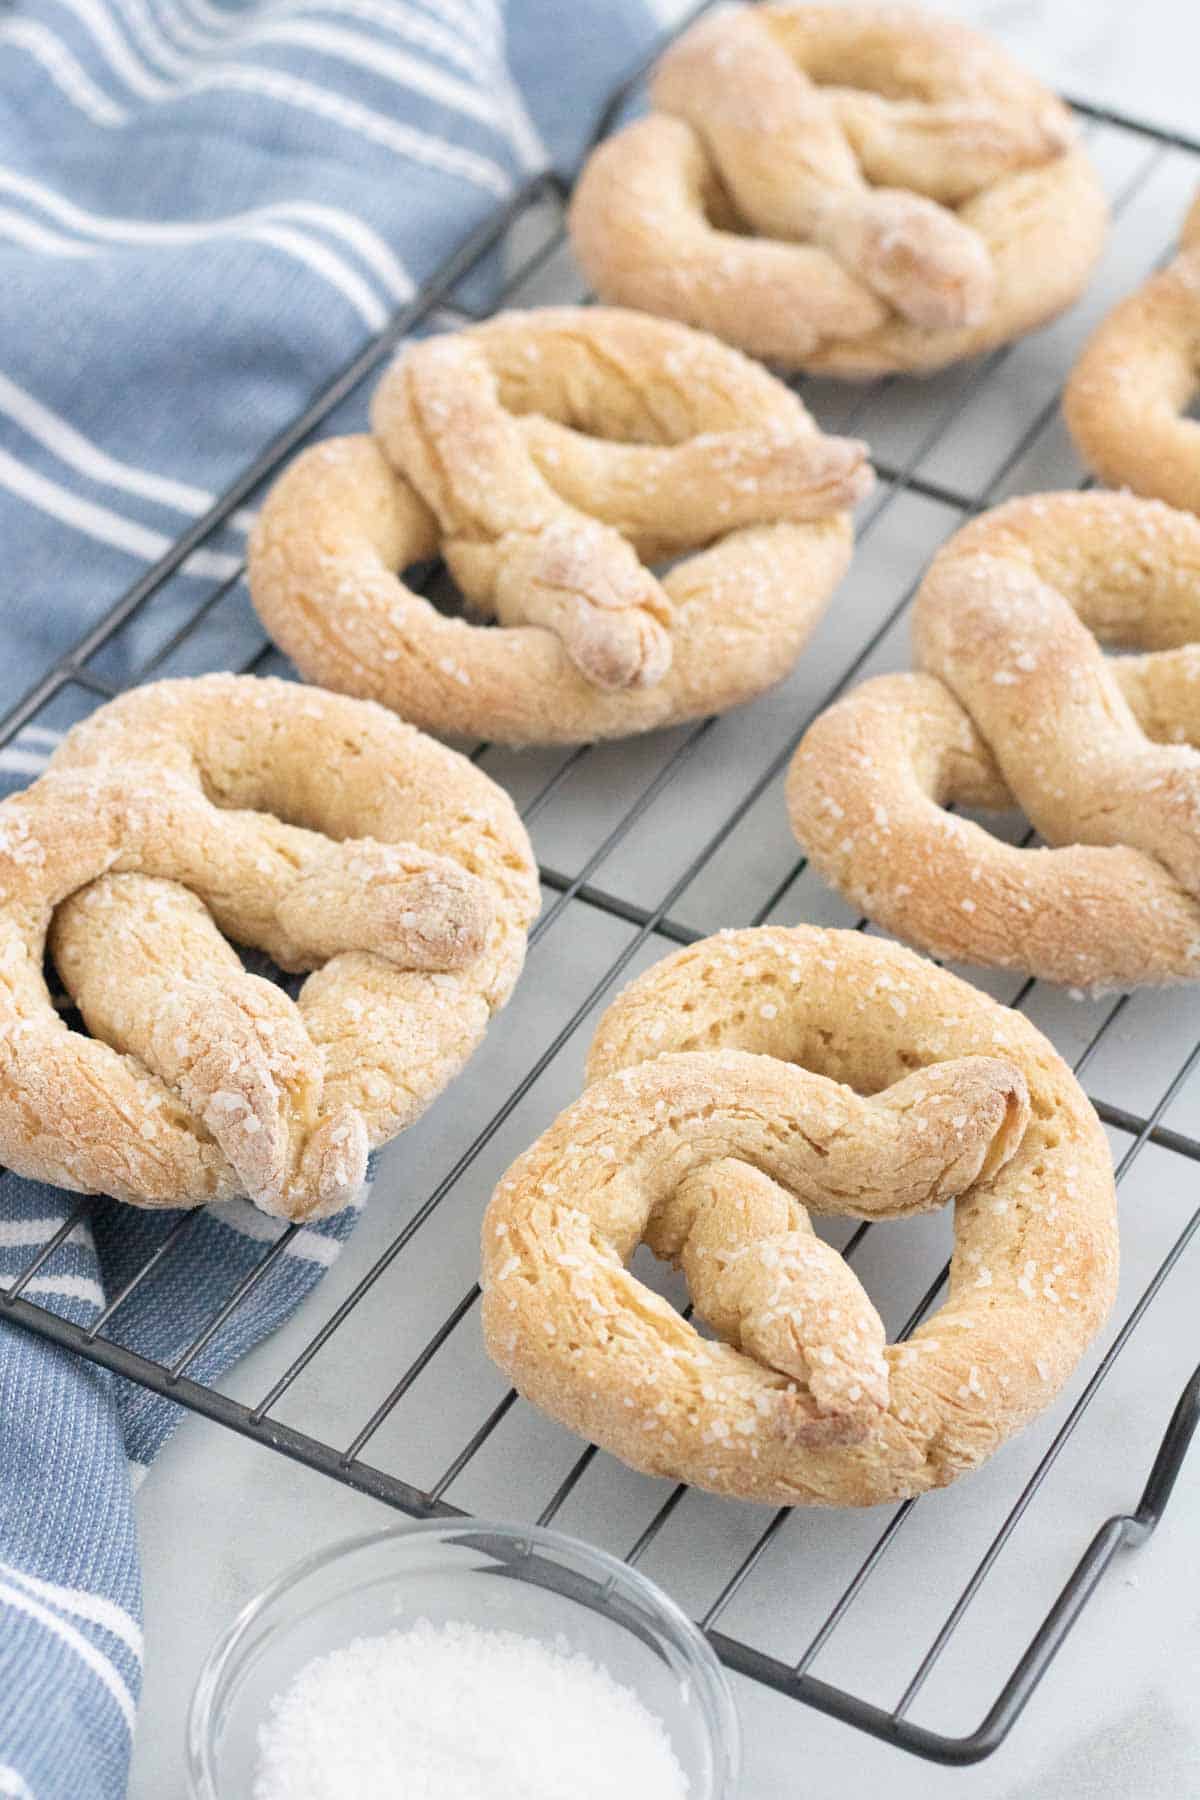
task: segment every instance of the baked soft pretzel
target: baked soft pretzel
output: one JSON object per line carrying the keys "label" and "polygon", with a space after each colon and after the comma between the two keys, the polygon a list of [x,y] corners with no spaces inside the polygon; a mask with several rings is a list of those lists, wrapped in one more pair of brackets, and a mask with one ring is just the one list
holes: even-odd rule
{"label": "baked soft pretzel", "polygon": [[1091,336],[1064,390],[1064,412],[1069,431],[1084,462],[1104,481],[1200,513],[1200,422],[1184,416],[1200,386],[1200,193],[1183,221],[1179,250],[1173,261],[1117,306]]}
{"label": "baked soft pretzel", "polygon": [[[610,309],[558,308],[508,314],[457,335],[434,337],[408,347],[377,389],[372,416],[375,436],[330,440],[301,455],[269,494],[250,547],[250,592],[267,627],[308,678],[384,702],[428,729],[522,743],[568,743],[632,733],[729,708],[787,674],[847,563],[852,538],[846,509],[870,489],[871,475],[861,443],[820,435],[800,401],[764,370],[722,343],[676,325]],[[442,551],[470,603],[498,629],[445,617],[402,583],[395,571]],[[661,580],[644,565],[685,555]]]}
{"label": "baked soft pretzel", "polygon": [[[600,1021],[583,1094],[511,1168],[494,1193],[483,1227],[483,1324],[488,1350],[521,1393],[557,1419],[640,1469],[757,1502],[867,1505],[915,1495],[972,1469],[1054,1398],[1112,1303],[1118,1266],[1112,1163],[1099,1122],[1067,1067],[1026,1019],[902,948],[860,934],[805,927],[726,932],[673,955],[633,983]],[[810,1229],[808,1210],[875,1220],[926,1211],[957,1200],[948,1301],[903,1344],[886,1347],[884,1327],[855,1275]],[[632,1275],[626,1266],[640,1240],[685,1271],[696,1311],[721,1338],[713,1343]]]}
{"label": "baked soft pretzel", "polygon": [[[795,754],[788,783],[788,805],[795,834],[820,872],[872,919],[940,957],[1011,968],[1089,989],[1169,982],[1200,977],[1200,753],[1200,594],[1200,520],[1154,501],[1106,493],[1069,493],[1013,500],[960,530],[935,558],[918,595],[914,631],[922,674],[887,676],[864,683],[815,721]],[[952,802],[994,810],[1019,805],[1053,849],[1016,848],[942,808]],[[1095,640],[1150,653],[1106,660]]]}
{"label": "baked soft pretzel", "polygon": [[687,321],[784,366],[858,378],[893,370],[929,370],[1019,336],[1058,313],[1078,295],[1101,248],[1107,204],[1066,108],[989,39],[951,21],[899,6],[765,5],[724,9],[699,21],[667,51],[650,84],[653,112],[597,147],[583,171],[570,212],[571,235],[580,264],[602,298]]}
{"label": "baked soft pretzel", "polygon": [[[376,707],[276,680],[214,676],[145,686],[104,707],[68,734],[42,778],[0,805],[0,1160],[19,1174],[144,1205],[187,1206],[247,1193],[263,1210],[294,1219],[336,1211],[363,1178],[367,1152],[415,1120],[467,1058],[516,981],[539,896],[529,843],[507,797],[475,766]],[[296,998],[247,971],[223,935],[268,953],[283,970],[312,970]],[[42,972],[47,935],[59,976],[92,1035],[71,1031],[55,1011]]]}

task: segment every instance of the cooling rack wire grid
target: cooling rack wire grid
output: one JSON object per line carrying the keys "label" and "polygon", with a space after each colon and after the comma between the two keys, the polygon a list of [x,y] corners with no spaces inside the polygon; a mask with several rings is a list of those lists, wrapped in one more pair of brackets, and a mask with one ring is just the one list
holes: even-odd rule
{"label": "cooling rack wire grid", "polygon": [[[805,921],[866,927],[806,869],[787,828],[782,782],[791,752],[816,712],[858,678],[908,666],[907,611],[931,552],[969,516],[1011,494],[1079,485],[1083,476],[1059,421],[1059,385],[1087,334],[1112,303],[1162,260],[1200,176],[1200,142],[1079,102],[1076,107],[1114,208],[1108,252],[1082,302],[1046,331],[928,380],[880,379],[861,389],[805,380],[799,390],[823,427],[868,439],[881,480],[860,514],[854,565],[794,674],[781,687],[736,714],[636,740],[566,752],[471,747],[474,759],[515,796],[538,852],[544,896],[523,981],[470,1066],[428,1114],[384,1154],[368,1210],[344,1254],[297,1316],[216,1388],[191,1378],[198,1354],[295,1240],[295,1225],[264,1244],[261,1260],[169,1367],[121,1345],[122,1305],[188,1247],[189,1213],[86,1331],[31,1301],[27,1284],[96,1201],[86,1199],[0,1298],[0,1315],[413,1516],[480,1513],[554,1524],[612,1549],[656,1578],[700,1621],[728,1667],[909,1751],[942,1763],[974,1762],[996,1749],[1018,1717],[1115,1556],[1147,1538],[1165,1507],[1200,1411],[1193,1314],[1181,1269],[1200,1221],[1194,1201],[1200,1146],[1200,993],[1082,999],[1006,974],[971,977],[1030,1016],[1074,1066],[1111,1134],[1124,1229],[1121,1289],[1110,1323],[1055,1406],[985,1468],[946,1493],[867,1513],[763,1511],[639,1476],[570,1437],[508,1392],[481,1348],[476,1287],[479,1218],[496,1178],[581,1087],[584,1050],[598,1014],[623,982],[663,955],[722,926]],[[147,679],[225,669],[288,673],[260,630],[239,577],[209,588],[185,568],[309,437],[362,426],[372,375],[406,335],[483,316],[472,301],[483,266],[505,270],[500,306],[585,298],[564,241],[565,178],[536,177],[467,239],[420,293],[259,457],[238,481],[0,722],[0,745],[62,729],[114,694]],[[951,1239],[948,1216],[829,1230],[876,1299],[892,1337],[905,1335],[939,1301]],[[610,98],[596,131],[609,130],[638,86],[640,70]],[[682,1291],[641,1251],[638,1272],[682,1304]],[[1129,1471],[1151,1470],[1140,1500]],[[1023,822],[991,822],[1021,842]]]}

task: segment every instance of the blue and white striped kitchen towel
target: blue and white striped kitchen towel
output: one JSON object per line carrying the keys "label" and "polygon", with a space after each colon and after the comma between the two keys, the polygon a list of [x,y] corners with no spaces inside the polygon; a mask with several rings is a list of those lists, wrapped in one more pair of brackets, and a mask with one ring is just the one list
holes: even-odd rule
{"label": "blue and white striped kitchen towel", "polygon": [[[568,165],[605,90],[648,41],[653,28],[640,0],[285,0],[0,0],[0,529],[7,588],[0,624],[0,708],[8,704],[108,606],[410,294],[454,244],[538,164]],[[0,1321],[0,1796],[39,1800],[120,1800],[141,1682],[140,1582],[131,1488],[180,1416],[173,1406]],[[116,1315],[117,1335],[139,1350],[170,1362],[210,1318],[277,1229],[244,1203],[209,1211]],[[178,1219],[105,1203],[40,1265],[25,1293],[80,1323],[92,1321]],[[335,1256],[352,1223],[352,1212],[301,1233],[188,1372],[212,1379],[292,1310]],[[6,1175],[0,1179],[0,1285],[6,1285],[65,1221],[71,1197]],[[38,772],[62,718],[40,717],[0,757],[0,782],[10,787]],[[192,593],[236,571],[243,517],[176,578]]]}

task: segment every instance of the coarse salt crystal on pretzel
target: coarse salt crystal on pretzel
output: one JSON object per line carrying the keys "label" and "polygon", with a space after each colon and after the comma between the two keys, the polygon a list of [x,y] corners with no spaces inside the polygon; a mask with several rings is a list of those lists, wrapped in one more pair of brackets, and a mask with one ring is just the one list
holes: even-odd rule
{"label": "coarse salt crystal on pretzel", "polygon": [[1120,303],[1097,328],[1079,358],[1064,389],[1063,406],[1066,424],[1084,462],[1105,482],[1200,513],[1200,422],[1185,415],[1200,388],[1200,194],[1196,196],[1183,223],[1178,252],[1171,262]]}
{"label": "coarse salt crystal on pretzel", "polygon": [[785,366],[850,377],[936,368],[1028,332],[1075,299],[1100,251],[1108,216],[1103,194],[1065,107],[987,38],[951,21],[905,7],[765,5],[723,9],[697,23],[666,51],[651,81],[652,112],[597,147],[581,175],[571,208],[570,231],[580,263],[602,298],[689,322]]}
{"label": "coarse salt crystal on pretzel", "polygon": [[[596,1030],[584,1093],[509,1170],[494,1193],[483,1227],[483,1327],[489,1352],[525,1398],[635,1467],[737,1497],[780,1505],[889,1503],[947,1483],[976,1466],[1052,1401],[1105,1316],[1116,1288],[1115,1182],[1103,1129],[1071,1073],[1029,1021],[901,947],[855,933],[803,926],[725,932],[671,956],[635,981],[610,1007]],[[853,1272],[810,1228],[808,1210],[871,1219],[907,1217],[955,1201],[955,1243],[946,1302],[902,1344],[887,1346],[882,1322]],[[696,1311],[720,1336],[709,1340],[626,1267],[640,1241],[685,1271]]]}
{"label": "coarse salt crystal on pretzel", "polygon": [[[509,800],[478,768],[375,706],[275,680],[213,676],[147,685],[102,708],[69,733],[36,783],[0,804],[0,1160],[19,1174],[148,1206],[187,1206],[246,1194],[266,1212],[293,1219],[322,1216],[343,1206],[364,1177],[367,1152],[415,1120],[467,1058],[516,981],[539,896],[531,849]],[[247,970],[223,934],[269,954],[282,969],[311,971],[295,999]],[[47,940],[60,978],[92,1035],[71,1031],[54,1009],[42,972]]]}
{"label": "coarse salt crystal on pretzel", "polygon": [[[506,314],[475,328],[410,344],[383,380],[371,408],[374,436],[331,440],[301,455],[268,495],[250,546],[251,596],[267,627],[305,675],[335,688],[378,699],[429,730],[517,743],[571,743],[634,733],[727,709],[756,695],[789,672],[848,561],[852,535],[846,510],[868,491],[872,479],[863,444],[820,434],[799,400],[764,370],[724,344],[680,326],[613,309],[563,307]],[[400,580],[398,572],[441,551],[482,625],[444,616]],[[647,565],[683,558],[660,577]]]}
{"label": "coarse salt crystal on pretzel", "polygon": [[[1120,494],[1078,492],[1016,499],[984,515],[953,536],[934,559],[918,596],[913,629],[923,673],[885,676],[864,683],[815,720],[795,753],[788,781],[788,807],[795,834],[820,872],[872,919],[939,957],[1027,971],[1042,978],[1092,990],[1198,979],[1200,962],[1200,520],[1159,503]],[[943,808],[952,803],[1000,811],[1018,805],[1052,848],[1016,848]],[[1106,659],[1096,640],[1145,654]]]}

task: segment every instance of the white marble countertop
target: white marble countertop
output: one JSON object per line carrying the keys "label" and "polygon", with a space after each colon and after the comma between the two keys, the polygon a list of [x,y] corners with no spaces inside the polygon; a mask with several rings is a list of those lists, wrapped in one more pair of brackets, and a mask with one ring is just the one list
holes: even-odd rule
{"label": "white marble countertop", "polygon": [[[744,1682],[737,1683],[746,1739],[743,1800],[855,1799],[883,1789],[897,1800],[1143,1800],[1200,1796],[1200,1603],[1193,1574],[1200,1509],[1200,1456],[1192,1456],[1159,1535],[1142,1551],[1119,1560],[1006,1746],[979,1767],[952,1771],[921,1762]],[[209,1643],[245,1600],[303,1554],[396,1517],[382,1505],[205,1421],[188,1418],[145,1482],[139,1500],[146,1587],[147,1673],[130,1800],[183,1800],[182,1727],[189,1692]],[[961,1653],[931,1685],[929,1722],[956,1733],[972,1727],[1099,1521],[1134,1504],[1172,1403],[1196,1355],[1193,1249],[1092,1408],[963,1629]],[[350,1249],[297,1319],[234,1372],[227,1391],[257,1397],[432,1185],[622,941],[615,922],[575,903],[544,940],[515,1003],[471,1071],[385,1160],[369,1211]],[[474,1168],[415,1270],[396,1267],[291,1397],[290,1421],[344,1443],[472,1275],[478,1213],[493,1178],[577,1087],[582,1043],[571,1044]],[[973,1480],[917,1508],[878,1578],[814,1672],[894,1698],[1062,1414],[1061,1407]],[[988,26],[1055,86],[1167,125],[1200,131],[1194,103],[1200,8],[1166,0],[1119,8],[1109,0],[969,0],[948,9]],[[1197,169],[1170,155],[1144,179],[1137,206],[1124,214],[1094,291],[1071,318],[1020,349],[974,422],[938,453],[953,479],[982,482],[997,438],[1010,437],[1063,374],[1086,327],[1162,253]],[[957,520],[929,502],[906,496],[861,549],[838,622],[816,643],[799,682],[723,728],[717,751],[691,779],[736,792],[739,757],[764,759],[882,606]],[[837,1515],[796,1515],[778,1541],[778,1556],[726,1625],[793,1656],[839,1562],[862,1553],[869,1522]],[[1200,1000],[1139,997],[1088,1071],[1091,1092],[1146,1108],[1200,1031]],[[469,1324],[433,1401],[406,1403],[371,1448],[395,1472],[434,1475],[465,1436],[443,1424],[448,1394],[477,1421],[497,1398]],[[676,742],[675,736],[596,754],[589,778],[538,817],[538,851],[548,863],[574,869],[609,808],[625,805]],[[1122,1186],[1125,1310],[1195,1201],[1192,1166],[1150,1147]],[[769,817],[740,834],[738,856],[697,883],[677,911],[701,929],[741,921],[771,887],[785,850]],[[715,1548],[744,1547],[761,1514],[680,1508],[646,1566],[689,1604],[703,1605],[705,1571]],[[463,1488],[463,1504],[497,1513],[521,1511],[523,1470],[539,1456],[563,1458],[565,1444],[515,1412]],[[617,1549],[630,1544],[664,1490],[611,1467],[560,1521]],[[696,837],[691,787],[677,818],[658,815],[605,866],[605,886],[634,897],[662,892],[681,829]],[[941,377],[915,397],[878,403],[859,428],[895,462],[948,388]],[[1053,420],[1006,479],[1002,492],[1074,479],[1069,453]],[[1086,1041],[1094,1011],[1047,994],[1030,1011],[1065,1050]],[[932,1241],[886,1237],[864,1276],[899,1285]],[[492,757],[486,765],[521,798],[546,775],[545,758]],[[1140,179],[1128,144],[1098,141],[1097,154],[1115,193]],[[836,904],[798,885],[772,917],[842,920]],[[1200,1121],[1200,1084],[1190,1084],[1167,1116],[1193,1132]],[[906,665],[905,637],[890,632],[871,668]],[[839,401],[829,394],[815,403],[832,420]]]}

